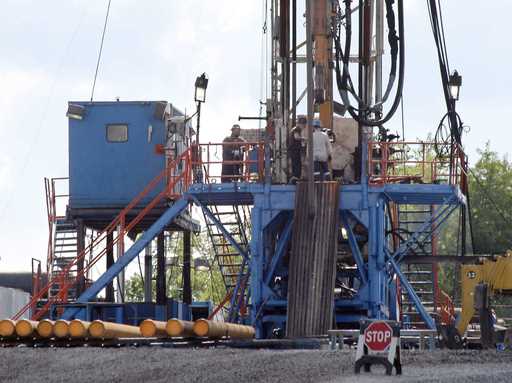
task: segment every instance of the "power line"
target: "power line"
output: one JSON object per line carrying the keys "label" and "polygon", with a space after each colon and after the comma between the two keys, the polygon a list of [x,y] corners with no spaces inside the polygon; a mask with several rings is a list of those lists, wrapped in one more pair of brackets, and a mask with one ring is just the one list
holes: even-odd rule
{"label": "power line", "polygon": [[91,96],[91,101],[92,103],[93,99],[95,88],[98,72],[101,59],[104,41],[104,39],[108,22],[110,8],[111,4],[111,0],[109,0],[108,4],[107,9],[104,26],[103,30],[102,35],[99,53],[95,72],[92,89]]}

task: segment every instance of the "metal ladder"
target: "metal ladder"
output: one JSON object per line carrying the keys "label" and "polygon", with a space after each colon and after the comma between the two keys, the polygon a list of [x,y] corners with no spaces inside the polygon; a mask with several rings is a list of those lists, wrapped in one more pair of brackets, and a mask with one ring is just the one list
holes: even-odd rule
{"label": "metal ladder", "polygon": [[[434,263],[415,263],[411,260],[419,256],[431,256],[435,255],[435,238],[430,234],[413,253],[407,255],[409,261],[401,265],[402,272],[404,273],[420,299],[427,312],[431,314],[435,312],[437,307],[436,295],[437,271],[436,267]],[[433,207],[420,205],[398,205],[398,231],[400,243],[407,241],[413,233],[417,231],[433,214]],[[425,326],[414,304],[410,299],[405,290],[402,290],[401,299],[401,306],[402,320],[405,325],[415,328],[421,328]]]}
{"label": "metal ladder", "polygon": [[[231,302],[236,302],[241,312],[247,304],[248,298],[248,291],[249,265],[244,261],[240,253],[232,246],[218,227],[205,213],[204,216],[207,230],[223,280],[227,294],[231,294]],[[239,247],[247,251],[249,247],[249,243],[248,239],[250,231],[250,216],[244,206],[221,206],[211,205],[209,208],[215,218],[223,225],[225,229],[235,241]],[[232,295],[237,289],[237,295],[233,299]],[[233,311],[232,306],[229,311]]]}
{"label": "metal ladder", "polygon": [[[52,259],[49,268],[49,274],[51,278],[56,278],[57,282],[51,286],[48,292],[50,298],[57,296],[62,287],[61,285],[70,281],[76,278],[77,271],[77,267],[75,264],[65,273],[66,268],[78,257],[78,231],[75,224],[72,220],[60,219],[55,220]],[[67,302],[74,302],[77,298],[77,286],[75,285],[67,289]]]}

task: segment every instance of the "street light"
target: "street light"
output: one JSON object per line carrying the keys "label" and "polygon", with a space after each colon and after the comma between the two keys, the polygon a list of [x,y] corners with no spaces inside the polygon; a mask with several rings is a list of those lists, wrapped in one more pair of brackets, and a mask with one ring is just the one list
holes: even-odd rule
{"label": "street light", "polygon": [[205,102],[206,96],[206,91],[208,84],[209,79],[205,73],[202,74],[202,75],[196,78],[195,85],[195,101],[199,103],[201,103]]}
{"label": "street light", "polygon": [[202,181],[201,157],[200,138],[200,124],[201,108],[201,104],[205,102],[206,98],[206,91],[208,84],[209,80],[205,72],[203,74],[197,77],[195,83],[195,100],[197,103],[197,112],[196,110],[197,118],[196,140],[198,159],[199,164],[194,171],[195,175],[194,176],[196,182],[201,183]]}
{"label": "street light", "polygon": [[460,89],[462,84],[462,78],[456,70],[450,76],[449,83],[449,87],[450,93],[452,100],[457,101],[459,100],[460,93]]}

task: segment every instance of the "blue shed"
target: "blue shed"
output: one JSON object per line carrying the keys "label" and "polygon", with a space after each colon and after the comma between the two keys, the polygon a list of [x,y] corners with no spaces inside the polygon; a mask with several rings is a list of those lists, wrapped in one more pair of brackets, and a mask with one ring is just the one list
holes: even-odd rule
{"label": "blue shed", "polygon": [[[67,115],[69,119],[69,192],[68,215],[71,219],[82,221],[87,227],[101,230],[148,185],[148,183],[164,170],[166,163],[166,155],[178,155],[187,148],[193,131],[181,112],[165,101],[115,101],[111,102],[69,102]],[[137,227],[135,231],[142,230],[156,220],[169,203],[163,199],[144,219]],[[173,222],[171,228],[186,228],[194,231],[198,230],[199,225],[186,214]],[[164,186],[163,182],[144,197],[138,208],[142,208],[161,192]],[[138,211],[134,208],[129,214],[132,218]]]}
{"label": "blue shed", "polygon": [[[166,137],[166,128],[162,108],[170,109],[170,104],[159,102],[116,102],[70,102],[68,107],[69,127],[69,188],[70,196],[69,205],[71,209],[96,208],[123,208],[156,176],[165,168],[165,156],[154,149],[158,145],[165,145]],[[155,190],[147,199],[156,195],[159,190]]]}

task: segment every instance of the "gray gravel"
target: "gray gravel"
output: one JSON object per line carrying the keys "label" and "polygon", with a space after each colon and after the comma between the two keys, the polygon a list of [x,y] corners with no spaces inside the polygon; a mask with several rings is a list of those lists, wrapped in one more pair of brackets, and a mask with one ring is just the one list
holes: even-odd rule
{"label": "gray gravel", "polygon": [[236,349],[171,349],[155,347],[135,348],[71,348],[67,349],[59,348],[34,349],[30,348],[10,348],[0,349],[0,382],[65,382],[69,383],[132,382],[217,382],[221,383],[262,382],[400,382],[512,382],[512,351],[504,353],[472,351],[403,352],[404,376],[385,377],[383,369],[378,368],[371,374],[353,375],[354,350],[347,350],[334,352],[313,350],[299,351],[244,350]]}

